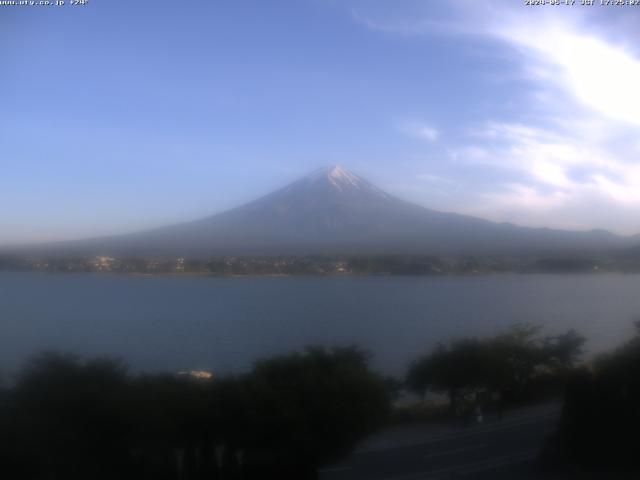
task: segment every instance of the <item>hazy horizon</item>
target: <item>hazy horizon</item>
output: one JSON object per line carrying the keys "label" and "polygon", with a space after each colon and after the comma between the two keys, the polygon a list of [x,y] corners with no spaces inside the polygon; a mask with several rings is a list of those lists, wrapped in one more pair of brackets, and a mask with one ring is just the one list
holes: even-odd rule
{"label": "hazy horizon", "polygon": [[[157,227],[165,227],[175,225],[187,224],[194,221],[204,220],[204,218],[213,217],[227,210],[213,212],[207,215],[196,218],[188,218],[176,221],[172,224],[163,224],[142,229],[139,226],[136,230],[121,232],[108,232],[102,235],[97,235],[86,237],[76,238],[44,240],[9,244],[0,244],[0,247],[4,246],[13,247],[34,245],[69,241],[82,240],[90,240],[96,238],[133,234],[151,230],[152,231]],[[237,207],[241,207],[255,201],[261,201],[273,193],[286,190],[295,183],[307,179],[313,179],[317,173],[329,172],[336,169],[346,172],[348,174],[355,174],[341,165],[333,165],[318,168],[308,174],[289,183],[278,187],[274,190],[265,193],[249,199],[239,205],[233,206],[228,210],[232,210]],[[570,231],[588,231],[603,230],[596,228],[591,229],[566,229]],[[367,179],[356,174],[356,181],[367,180]],[[514,225],[522,226],[516,223],[508,222]],[[391,192],[382,191],[383,195]],[[546,228],[546,225],[540,225],[541,228]],[[372,186],[377,189],[377,184]],[[447,213],[457,213],[455,212],[444,212]],[[340,185],[336,188],[341,189]],[[626,236],[635,236],[631,234]],[[404,199],[397,197],[401,200]],[[428,206],[422,206],[428,208]]]}
{"label": "hazy horizon", "polygon": [[0,245],[44,242],[133,232],[205,217],[249,202],[325,165],[340,163],[391,194],[424,207],[526,226],[580,230],[603,229],[626,235],[640,233],[640,176],[638,130],[640,126],[640,54],[636,24],[640,13],[632,8],[583,7],[533,8],[497,0],[474,4],[462,1],[432,2],[381,2],[314,0],[301,2],[210,4],[189,8],[173,3],[159,7],[157,2],[119,0],[80,7],[2,8],[0,39],[5,45],[0,140],[4,147],[0,180]]}

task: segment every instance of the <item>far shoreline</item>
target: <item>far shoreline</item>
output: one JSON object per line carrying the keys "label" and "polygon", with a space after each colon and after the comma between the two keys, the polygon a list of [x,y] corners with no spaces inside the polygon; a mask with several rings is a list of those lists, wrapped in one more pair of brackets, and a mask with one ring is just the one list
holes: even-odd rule
{"label": "far shoreline", "polygon": [[122,272],[68,271],[26,270],[0,270],[0,274],[11,274],[36,273],[54,276],[68,276],[72,275],[83,276],[118,277],[146,277],[169,278],[213,278],[226,279],[259,278],[373,278],[377,277],[392,278],[473,278],[507,276],[531,276],[542,275],[565,276],[595,276],[618,275],[640,275],[640,270],[609,270],[587,271],[497,271],[475,272],[424,273],[420,274],[383,272],[375,273],[259,273],[237,274],[221,274],[205,272]]}

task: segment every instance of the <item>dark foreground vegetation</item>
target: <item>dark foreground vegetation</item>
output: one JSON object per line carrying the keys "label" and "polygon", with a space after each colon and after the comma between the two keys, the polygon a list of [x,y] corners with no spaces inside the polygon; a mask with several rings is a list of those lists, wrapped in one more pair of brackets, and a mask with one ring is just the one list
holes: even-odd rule
{"label": "dark foreground vegetation", "polygon": [[439,345],[435,350],[412,363],[407,374],[406,384],[409,389],[422,396],[429,392],[439,392],[447,395],[451,414],[460,417],[476,411],[479,415],[484,410],[492,409],[499,414],[504,407],[547,397],[561,395],[566,381],[583,353],[582,349],[585,339],[572,330],[558,336],[542,336],[540,327],[527,324],[519,324],[496,336],[482,339],[466,338]]}
{"label": "dark foreground vegetation", "polygon": [[584,339],[573,330],[556,336],[543,335],[538,327],[520,324],[491,338],[464,338],[440,345],[412,363],[403,382],[386,379],[368,369],[368,354],[355,347],[327,349],[318,347],[257,362],[251,371],[243,375],[224,377],[173,374],[133,375],[121,361],[101,358],[86,360],[60,353],[43,353],[29,360],[13,385],[0,390],[0,478],[61,479],[315,479],[319,468],[344,457],[365,437],[399,415],[392,405],[394,394],[405,388],[423,397],[432,395],[447,398],[445,415],[471,423],[515,405],[566,395],[559,429],[545,449],[544,460],[556,472],[568,469],[568,478],[575,478],[575,467],[588,472],[599,469],[611,479],[611,471],[638,471],[638,442],[635,437],[640,428],[640,323],[637,336],[611,353],[597,358],[589,368],[580,363]]}
{"label": "dark foreground vegetation", "polygon": [[81,361],[75,357],[50,353],[41,355],[30,361],[14,387],[2,393],[0,407],[0,477],[10,479],[293,479],[315,478],[318,466],[347,454],[357,441],[380,426],[390,410],[385,382],[367,369],[367,355],[355,348],[327,350],[316,348],[303,353],[277,357],[258,363],[248,375],[209,380],[169,375],[133,376],[117,361],[100,359]]}
{"label": "dark foreground vegetation", "polygon": [[635,336],[616,349],[595,359],[592,365],[583,368],[573,374],[568,385],[559,431],[548,447],[547,457],[549,461],[569,470],[577,466],[590,471],[603,472],[602,478],[617,478],[616,474],[634,475],[625,478],[640,478],[640,441],[638,437],[640,430],[640,322],[636,322],[637,331]]}

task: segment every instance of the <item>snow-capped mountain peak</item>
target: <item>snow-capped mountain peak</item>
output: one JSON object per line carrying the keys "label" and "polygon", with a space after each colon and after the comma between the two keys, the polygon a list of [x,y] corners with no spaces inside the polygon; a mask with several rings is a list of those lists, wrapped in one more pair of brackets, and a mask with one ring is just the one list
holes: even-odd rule
{"label": "snow-capped mountain peak", "polygon": [[331,183],[338,188],[341,189],[345,186],[360,188],[364,182],[357,176],[346,169],[340,166],[333,166],[335,167],[330,167],[327,175]]}
{"label": "snow-capped mountain peak", "polygon": [[282,188],[239,207],[195,221],[128,235],[73,242],[55,247],[75,255],[101,255],[145,258],[159,256],[206,258],[222,255],[294,255],[341,254],[500,255],[540,254],[551,255],[581,252],[604,252],[636,244],[637,240],[595,232],[575,232],[501,225],[477,218],[431,210],[404,201],[384,192],[371,183],[343,167],[332,166],[320,169]]}
{"label": "snow-capped mountain peak", "polygon": [[315,171],[305,178],[311,184],[318,184],[322,183],[327,184],[331,187],[341,192],[354,191],[359,191],[363,192],[374,193],[380,196],[387,197],[387,194],[370,183],[349,170],[341,166],[335,165],[334,166],[324,167]]}

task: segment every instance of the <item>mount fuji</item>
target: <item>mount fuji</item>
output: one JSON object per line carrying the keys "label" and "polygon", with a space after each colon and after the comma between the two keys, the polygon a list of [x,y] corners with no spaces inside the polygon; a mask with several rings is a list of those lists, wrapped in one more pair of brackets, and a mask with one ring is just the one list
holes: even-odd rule
{"label": "mount fuji", "polygon": [[572,231],[522,227],[505,223],[500,224],[469,216],[432,210],[399,199],[381,190],[361,177],[338,165],[320,169],[281,189],[242,206],[199,220],[131,234],[46,245],[43,250],[60,254],[130,256],[140,257],[159,256],[207,257],[225,255],[393,254],[466,255],[527,255],[575,253],[593,253],[631,246],[638,242],[632,237],[622,237],[602,230]]}

